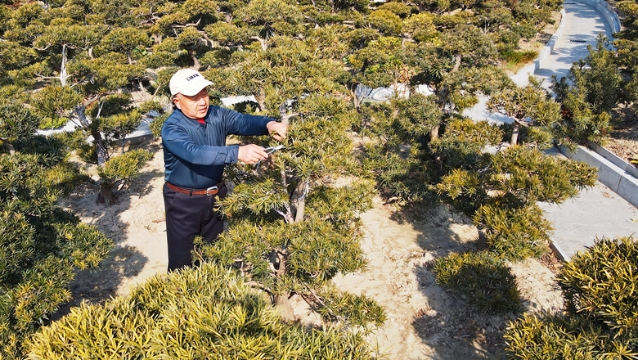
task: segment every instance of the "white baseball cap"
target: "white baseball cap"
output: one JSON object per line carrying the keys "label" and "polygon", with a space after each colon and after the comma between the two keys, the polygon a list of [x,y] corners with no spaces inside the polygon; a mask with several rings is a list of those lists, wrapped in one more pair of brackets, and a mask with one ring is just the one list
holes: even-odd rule
{"label": "white baseball cap", "polygon": [[169,85],[171,96],[174,96],[179,93],[188,96],[193,96],[197,94],[206,87],[213,84],[212,82],[204,78],[202,74],[195,70],[191,69],[180,69],[171,78]]}

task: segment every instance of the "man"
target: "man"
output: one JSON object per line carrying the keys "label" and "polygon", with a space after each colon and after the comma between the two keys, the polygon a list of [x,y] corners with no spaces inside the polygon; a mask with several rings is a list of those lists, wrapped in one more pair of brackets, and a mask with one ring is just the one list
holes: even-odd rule
{"label": "man", "polygon": [[222,180],[223,171],[226,164],[241,162],[248,164],[254,164],[269,157],[263,147],[254,144],[226,146],[226,137],[231,134],[244,135],[264,135],[271,134],[276,140],[281,140],[286,136],[287,125],[266,117],[243,114],[224,108],[210,105],[206,87],[213,84],[196,71],[191,69],[183,69],[176,72],[171,79],[169,85],[175,110],[164,123],[161,134],[164,152],[165,172],[164,198],[169,261],[167,270],[171,271],[190,265],[194,238],[199,235],[208,243],[214,242],[223,229],[223,221],[213,208],[216,197],[224,198],[227,190]]}

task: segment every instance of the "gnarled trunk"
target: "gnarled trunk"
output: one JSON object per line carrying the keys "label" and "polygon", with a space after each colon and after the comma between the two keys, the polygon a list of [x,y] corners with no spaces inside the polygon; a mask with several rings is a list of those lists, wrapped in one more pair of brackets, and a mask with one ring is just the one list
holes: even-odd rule
{"label": "gnarled trunk", "polygon": [[513,130],[512,135],[510,140],[510,144],[512,145],[516,145],[517,143],[518,138],[520,130],[520,125],[519,123],[515,121]]}

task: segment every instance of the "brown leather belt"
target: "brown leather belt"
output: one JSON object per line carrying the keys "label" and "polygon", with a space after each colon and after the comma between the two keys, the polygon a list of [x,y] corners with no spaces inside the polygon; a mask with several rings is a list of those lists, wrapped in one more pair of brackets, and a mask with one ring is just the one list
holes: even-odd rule
{"label": "brown leather belt", "polygon": [[167,186],[174,191],[177,192],[189,195],[202,195],[213,196],[218,194],[219,190],[223,184],[222,182],[214,186],[210,187],[206,189],[192,189],[179,187],[166,181]]}

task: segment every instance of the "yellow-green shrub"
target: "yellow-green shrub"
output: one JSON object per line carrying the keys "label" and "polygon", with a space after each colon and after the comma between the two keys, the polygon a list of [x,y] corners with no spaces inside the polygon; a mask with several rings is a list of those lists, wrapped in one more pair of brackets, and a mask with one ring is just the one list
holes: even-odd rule
{"label": "yellow-green shrub", "polygon": [[502,260],[487,251],[475,252],[453,253],[446,257],[440,258],[435,261],[433,270],[435,274],[437,283],[458,293],[471,304],[476,306],[482,311],[488,313],[495,313],[519,310],[520,306],[520,299],[515,279]]}
{"label": "yellow-green shrub", "polygon": [[615,240],[603,239],[598,241],[586,251],[579,253],[566,263],[557,278],[565,299],[565,314],[536,316],[527,315],[510,325],[505,335],[508,355],[512,358],[523,359],[581,359],[598,358],[625,359],[638,357],[638,291],[636,287],[638,283],[638,243],[632,238],[623,237]]}
{"label": "yellow-green shrub", "polygon": [[283,323],[261,293],[251,289],[231,271],[209,263],[204,263],[201,267],[156,277],[133,291],[130,295],[117,298],[102,305],[83,306],[72,310],[68,316],[44,328],[33,338],[30,355],[31,359],[67,359],[80,358],[109,359],[138,358],[205,359],[282,359],[286,358],[309,359],[364,359],[373,356],[360,336],[335,328],[307,331],[299,326]]}

